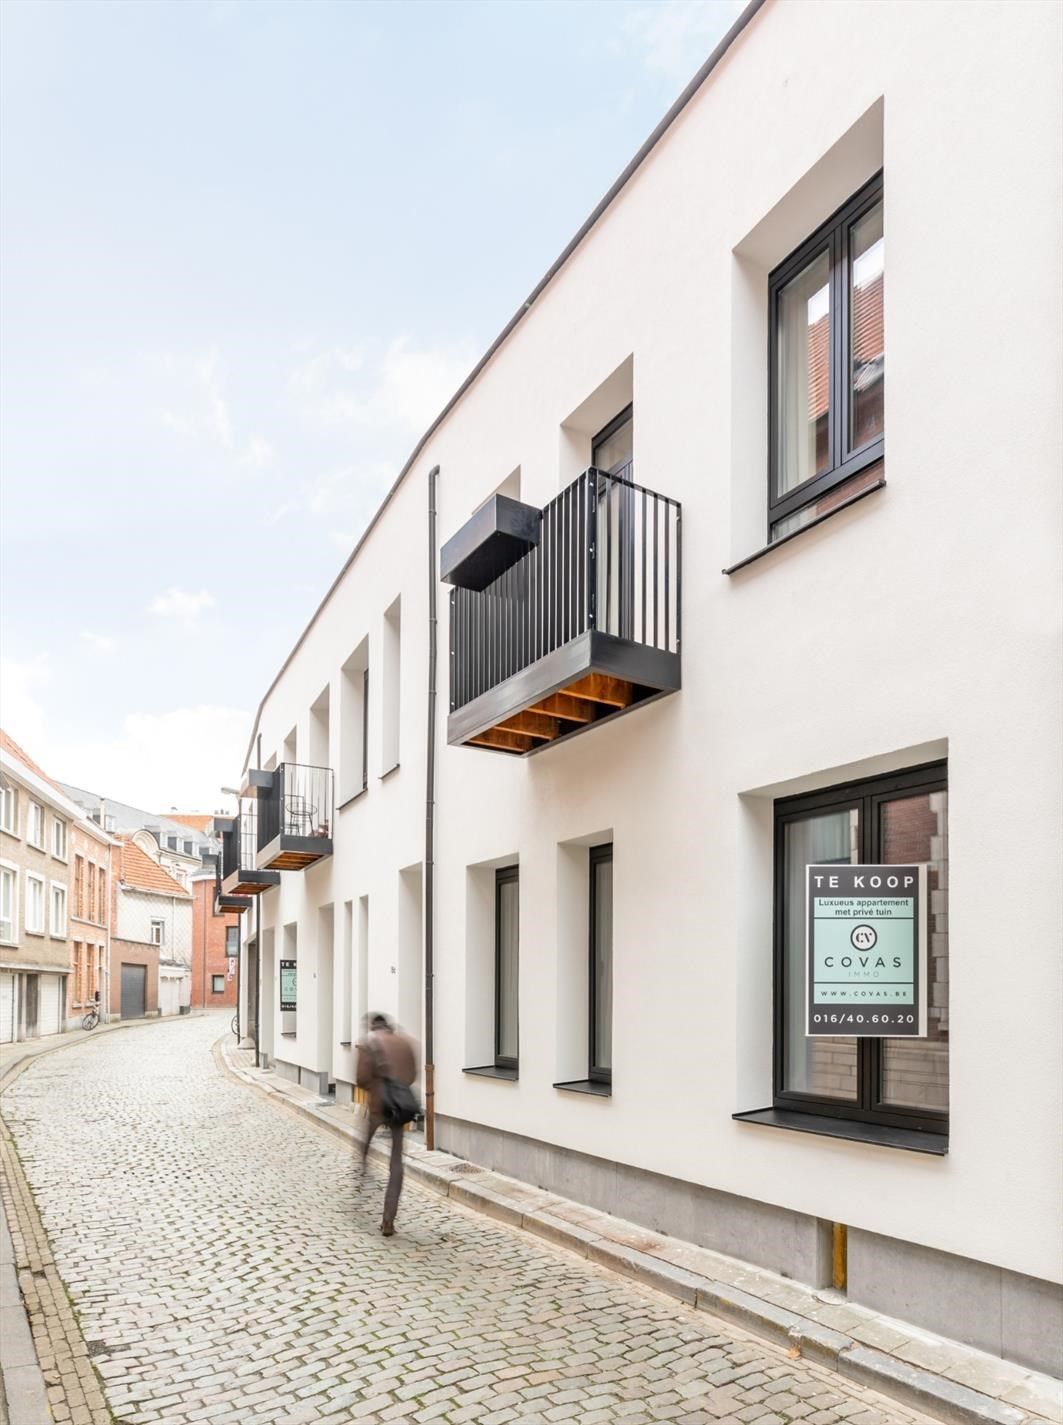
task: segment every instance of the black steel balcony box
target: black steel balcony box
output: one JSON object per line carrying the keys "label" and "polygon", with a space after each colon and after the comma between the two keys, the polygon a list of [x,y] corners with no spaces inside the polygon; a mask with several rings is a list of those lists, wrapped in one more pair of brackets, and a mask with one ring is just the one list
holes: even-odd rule
{"label": "black steel balcony box", "polygon": [[447,734],[450,745],[472,745],[514,755],[529,755],[681,688],[681,510],[677,501],[592,467],[537,513],[538,531],[525,552],[486,584],[462,583],[450,593],[450,707]]}
{"label": "black steel balcony box", "polygon": [[483,591],[501,574],[511,567],[538,543],[541,518],[541,510],[497,493],[490,498],[442,548],[440,558],[442,580],[457,587],[473,591]]}
{"label": "black steel balcony box", "polygon": [[280,883],[278,871],[257,869],[256,807],[254,801],[245,801],[237,818],[215,818],[214,827],[221,839],[220,882],[216,899],[229,902],[238,901],[243,903],[226,905],[224,909],[241,910],[251,903],[248,897],[257,895]]}
{"label": "black steel balcony box", "polygon": [[[261,871],[302,870],[333,854],[334,779],[332,769],[283,762],[272,772],[251,774],[257,782],[257,866]],[[261,786],[262,778],[269,778],[268,786]]]}

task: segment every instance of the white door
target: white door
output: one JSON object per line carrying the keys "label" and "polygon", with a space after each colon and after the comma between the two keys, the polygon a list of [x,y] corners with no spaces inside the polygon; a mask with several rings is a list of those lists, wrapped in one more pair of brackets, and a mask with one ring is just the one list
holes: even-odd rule
{"label": "white door", "polygon": [[41,1036],[49,1036],[61,1032],[61,1002],[60,987],[62,983],[62,977],[55,975],[41,975],[40,982],[39,1031]]}
{"label": "white door", "polygon": [[3,970],[0,974],[0,1043],[14,1042],[15,1012],[17,989],[17,982],[15,974]]}
{"label": "white door", "polygon": [[179,979],[160,976],[159,989],[160,1012],[162,1016],[179,1014]]}

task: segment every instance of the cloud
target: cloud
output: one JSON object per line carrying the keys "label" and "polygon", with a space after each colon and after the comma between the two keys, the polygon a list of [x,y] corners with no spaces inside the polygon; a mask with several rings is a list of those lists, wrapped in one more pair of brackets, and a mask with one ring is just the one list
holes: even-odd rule
{"label": "cloud", "polygon": [[80,634],[80,638],[90,651],[103,655],[109,655],[115,652],[119,644],[119,639],[115,636],[89,630],[83,630]]}
{"label": "cloud", "polygon": [[624,35],[627,47],[641,52],[645,67],[677,88],[688,82],[744,8],[744,0],[658,0],[658,3],[639,5],[624,19]]}
{"label": "cloud", "polygon": [[172,618],[186,625],[194,623],[204,609],[213,607],[216,602],[213,595],[204,589],[195,594],[171,585],[163,594],[156,596],[147,607],[147,612],[166,618]]}
{"label": "cloud", "polygon": [[205,442],[236,458],[239,464],[260,470],[273,459],[274,451],[270,442],[258,433],[245,439],[236,432],[226,388],[227,373],[217,349],[212,347],[205,356],[194,358],[168,356],[164,363],[167,379],[176,390],[172,394],[182,396],[180,403],[171,401],[158,410],[158,418],[167,429],[180,438]]}
{"label": "cloud", "polygon": [[37,694],[51,682],[51,668],[47,655],[39,654],[23,661],[6,656],[0,660],[0,723],[9,734],[26,747],[25,739],[31,740],[36,730],[42,727],[44,720],[43,706]]}
{"label": "cloud", "polygon": [[47,655],[40,654],[28,659],[0,658],[0,724],[50,776],[156,812],[175,806],[188,810],[212,810],[224,804],[219,787],[231,784],[241,768],[253,718],[244,710],[202,703],[160,712],[134,712],[125,716],[115,736],[58,735],[49,727],[39,694],[57,682]]}
{"label": "cloud", "polygon": [[406,440],[421,433],[461,383],[473,364],[474,356],[469,346],[417,349],[405,335],[392,341],[375,364],[368,363],[363,350],[335,348],[315,355],[294,370],[288,383],[304,421],[314,427],[343,427]]}
{"label": "cloud", "polygon": [[241,463],[255,469],[262,469],[272,461],[274,456],[274,450],[271,444],[260,436],[254,436],[248,442],[241,459]]}

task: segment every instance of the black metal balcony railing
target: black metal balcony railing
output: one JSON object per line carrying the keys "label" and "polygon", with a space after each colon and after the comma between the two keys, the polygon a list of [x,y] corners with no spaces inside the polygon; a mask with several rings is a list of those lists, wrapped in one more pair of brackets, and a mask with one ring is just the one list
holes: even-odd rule
{"label": "black metal balcony railing", "polygon": [[257,839],[256,835],[257,805],[253,799],[243,798],[237,817],[217,822],[221,835],[221,847],[219,873],[222,893],[226,897],[258,894],[279,882],[279,874],[257,870]]}
{"label": "black metal balcony railing", "polygon": [[222,834],[221,876],[223,880],[235,872],[254,867],[257,849],[256,832],[256,802],[245,800],[238,817],[233,819],[231,830]]}
{"label": "black metal balcony railing", "polygon": [[584,634],[592,631],[666,654],[678,655],[681,641],[681,508],[678,502],[618,477],[590,468],[542,509],[539,543],[481,592],[456,587],[450,594],[450,708],[452,713]]}
{"label": "black metal balcony railing", "polygon": [[[278,837],[309,841],[318,840],[331,843],[334,801],[334,777],[332,769],[284,762],[272,773],[272,785],[268,793],[259,795],[257,806],[257,847],[260,852]],[[331,854],[330,843],[327,852],[322,847],[322,854]]]}

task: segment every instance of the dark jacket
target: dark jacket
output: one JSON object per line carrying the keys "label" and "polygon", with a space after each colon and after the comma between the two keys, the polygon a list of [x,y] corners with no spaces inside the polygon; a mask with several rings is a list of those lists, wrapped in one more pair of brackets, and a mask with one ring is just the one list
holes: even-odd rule
{"label": "dark jacket", "polygon": [[370,1116],[380,1117],[380,1078],[383,1076],[410,1086],[416,1081],[418,1071],[416,1045],[410,1037],[398,1030],[374,1030],[357,1047],[356,1084],[369,1092]]}

